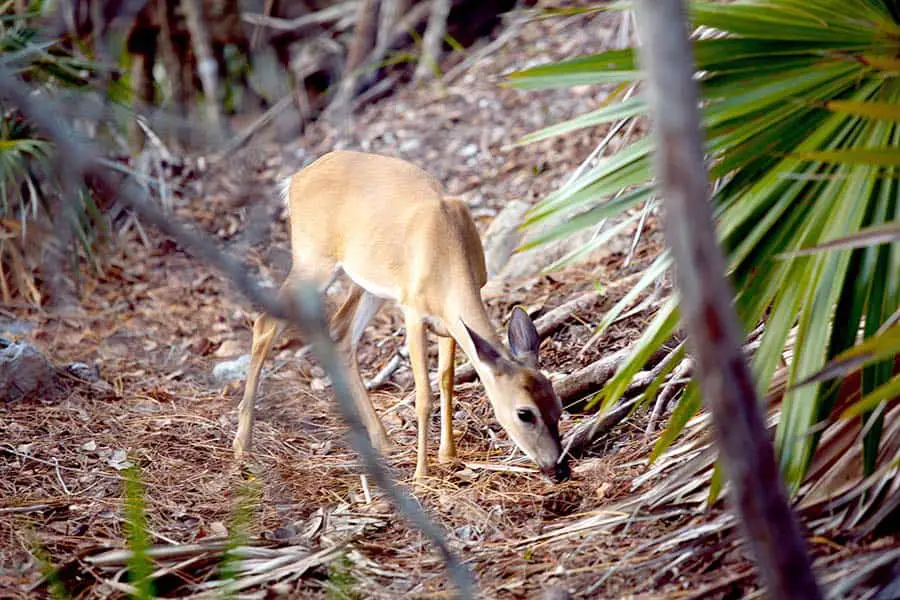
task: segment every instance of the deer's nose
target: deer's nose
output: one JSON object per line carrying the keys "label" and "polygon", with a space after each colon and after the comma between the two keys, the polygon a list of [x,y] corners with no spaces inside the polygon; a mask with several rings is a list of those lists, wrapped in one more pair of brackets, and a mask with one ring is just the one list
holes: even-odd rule
{"label": "deer's nose", "polygon": [[571,478],[571,472],[568,460],[569,459],[564,457],[562,461],[557,463],[555,467],[555,478],[558,483],[563,482]]}
{"label": "deer's nose", "polygon": [[560,483],[570,479],[571,475],[568,459],[564,458],[560,462],[556,463],[552,466],[542,469],[543,474],[557,483]]}

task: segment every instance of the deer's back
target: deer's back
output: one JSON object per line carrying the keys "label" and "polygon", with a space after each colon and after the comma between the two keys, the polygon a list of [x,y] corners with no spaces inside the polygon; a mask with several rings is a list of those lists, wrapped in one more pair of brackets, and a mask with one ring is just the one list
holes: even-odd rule
{"label": "deer's back", "polygon": [[464,278],[480,289],[486,279],[482,245],[467,207],[461,200],[444,199],[441,184],[425,171],[402,159],[350,151],[336,151],[323,156],[295,175],[290,183],[287,194],[291,217],[291,237],[295,260],[327,260],[341,265],[350,277],[374,293],[404,302],[409,299],[404,297],[442,289],[448,282]]}

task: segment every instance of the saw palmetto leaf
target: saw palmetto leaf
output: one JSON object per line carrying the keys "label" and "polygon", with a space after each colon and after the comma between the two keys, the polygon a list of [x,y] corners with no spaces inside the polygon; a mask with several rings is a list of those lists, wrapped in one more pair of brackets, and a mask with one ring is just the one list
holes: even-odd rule
{"label": "saw palmetto leaf", "polygon": [[[895,3],[887,0],[740,0],[728,3],[689,1],[690,20],[705,31],[693,44],[703,104],[701,108],[711,175],[719,180],[712,200],[720,239],[725,250],[738,313],[747,329],[764,320],[766,327],[752,362],[760,394],[771,391],[777,372],[784,385],[774,426],[780,463],[791,491],[799,493],[822,438],[820,424],[847,403],[838,381],[859,370],[855,416],[866,421],[856,437],[867,473],[875,473],[885,442],[884,405],[895,397],[893,358],[899,351],[890,322],[900,307],[900,244],[897,240],[900,192],[900,31]],[[604,218],[614,218],[612,199],[624,188],[638,188],[650,182],[653,143],[645,137],[599,159],[598,164],[539,203],[530,214],[532,223],[564,216],[574,219],[555,226],[557,236],[578,230],[579,216],[600,207]],[[630,48],[533,67],[511,76],[508,84],[526,89],[638,81],[641,76]],[[677,299],[664,305],[626,363],[603,389],[601,408],[617,400],[631,378],[677,328]],[[619,110],[623,120],[642,117],[643,100],[638,96],[533,134],[535,140],[605,123]],[[664,455],[700,408],[699,390],[689,386],[654,450],[654,457]],[[598,326],[599,333],[638,298],[640,291],[625,296]],[[658,260],[641,283],[643,290],[665,275]]]}
{"label": "saw palmetto leaf", "polygon": [[[17,109],[0,102],[0,219],[23,223],[17,236],[7,238],[0,251],[0,285],[4,298],[11,297],[13,287],[29,302],[39,305],[41,296],[35,287],[33,270],[39,261],[29,260],[24,251],[27,244],[26,237],[36,231],[36,226],[27,222],[49,217],[57,219],[56,225],[69,228],[81,254],[64,249],[76,263],[79,255],[83,255],[95,268],[99,267],[95,251],[96,242],[104,234],[104,222],[93,199],[84,187],[74,190],[64,190],[55,173],[53,145],[25,120]],[[78,95],[92,94],[91,79],[102,71],[96,62],[79,57],[63,48],[56,40],[41,39],[35,14],[9,15],[13,5],[6,2],[0,22],[0,65],[29,83],[41,87],[41,93],[58,95],[69,94],[73,102],[80,102]],[[73,200],[68,210],[55,210],[51,205],[65,193],[70,193]],[[109,81],[106,90],[112,97],[122,97],[123,82]],[[64,101],[61,106],[72,104]]]}

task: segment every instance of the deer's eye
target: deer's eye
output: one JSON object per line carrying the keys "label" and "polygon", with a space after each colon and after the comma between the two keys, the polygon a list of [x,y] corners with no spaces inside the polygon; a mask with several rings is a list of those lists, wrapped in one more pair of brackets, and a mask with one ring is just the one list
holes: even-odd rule
{"label": "deer's eye", "polygon": [[520,421],[530,425],[536,423],[536,418],[535,413],[531,409],[525,408],[521,408],[517,410],[517,415]]}

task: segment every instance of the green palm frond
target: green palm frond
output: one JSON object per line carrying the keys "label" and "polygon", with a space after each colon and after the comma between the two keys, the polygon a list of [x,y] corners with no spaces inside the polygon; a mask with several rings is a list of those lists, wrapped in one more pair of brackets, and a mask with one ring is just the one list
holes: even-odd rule
{"label": "green palm frond", "polygon": [[[900,188],[900,32],[895,3],[889,0],[739,0],[729,3],[689,2],[692,24],[713,33],[693,42],[703,101],[702,116],[712,176],[719,180],[713,200],[719,236],[728,258],[738,313],[747,331],[763,320],[767,325],[752,364],[761,394],[767,393],[788,346],[792,351],[776,435],[782,469],[793,492],[801,487],[821,436],[813,433],[815,424],[830,417],[838,398],[835,385],[809,377],[862,340],[884,341],[878,329],[900,308],[900,243],[884,233],[897,227]],[[641,190],[650,182],[653,142],[647,137],[629,144],[535,206],[529,216],[531,223],[562,215],[569,218],[544,234],[546,240],[592,224],[591,213],[609,216],[631,206],[614,199],[623,188]],[[536,67],[511,75],[509,84],[526,89],[640,81],[633,50],[628,48]],[[860,391],[865,400],[855,408],[866,423],[863,439],[866,473],[875,472],[883,427],[883,403],[895,397],[897,388],[890,356],[862,368]],[[678,325],[676,300],[663,307],[631,358],[605,387],[602,407],[614,403],[654,351],[673,335]],[[645,114],[644,102],[640,96],[531,134],[529,141]],[[700,408],[699,391],[689,386],[654,453],[661,455]],[[620,314],[637,299],[637,293],[625,297],[610,314]],[[663,277],[665,270],[655,269],[653,279]]]}
{"label": "green palm frond", "polygon": [[[40,267],[34,257],[26,256],[27,236],[34,236],[38,228],[28,222],[49,218],[63,218],[62,222],[56,224],[71,228],[73,241],[82,252],[73,254],[73,265],[82,255],[96,270],[100,267],[95,254],[97,242],[105,236],[105,222],[92,197],[83,186],[70,195],[74,204],[66,210],[56,210],[51,207],[64,196],[56,175],[54,146],[23,118],[18,110],[0,103],[0,214],[5,230],[0,256],[0,293],[8,301],[17,289],[27,301],[40,305],[41,295],[35,287],[36,272]],[[0,15],[0,64],[42,93],[69,98],[78,103],[95,92],[95,82],[106,77],[98,63],[80,57],[69,51],[56,40],[43,39],[36,25],[40,16],[39,6],[25,15],[9,14],[11,3],[7,3]],[[108,101],[119,102],[128,98],[122,91],[124,82],[108,81],[103,91]]]}
{"label": "green palm frond", "polygon": [[52,154],[52,144],[38,137],[29,124],[18,118],[15,113],[10,112],[2,115],[0,119],[0,217],[24,212],[34,215],[38,209],[37,185],[34,179],[36,168],[47,164]]}

